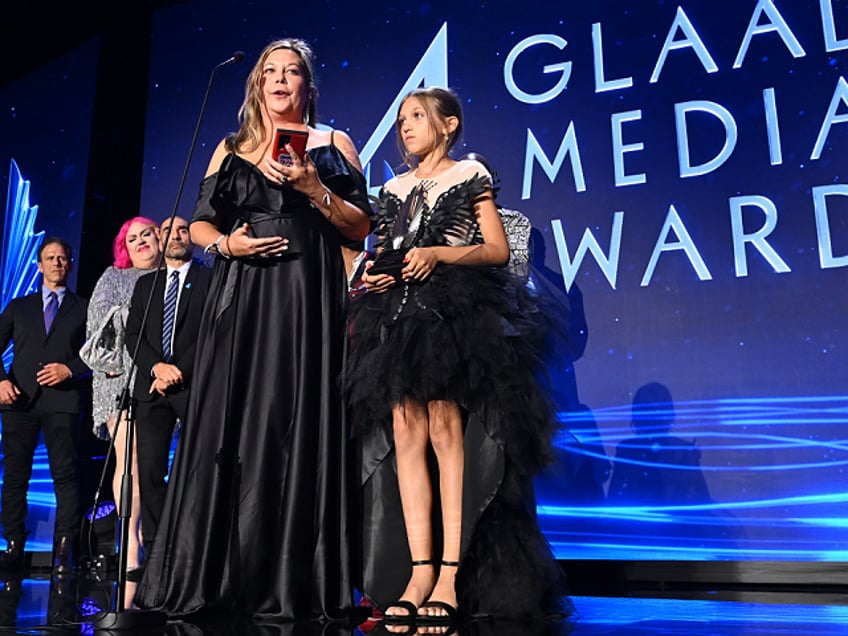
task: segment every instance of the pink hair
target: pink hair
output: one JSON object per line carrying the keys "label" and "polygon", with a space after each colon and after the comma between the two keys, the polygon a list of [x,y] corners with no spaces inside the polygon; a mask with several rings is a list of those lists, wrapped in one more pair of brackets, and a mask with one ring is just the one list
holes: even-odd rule
{"label": "pink hair", "polygon": [[126,245],[126,239],[129,229],[132,224],[137,223],[158,228],[159,224],[148,217],[137,216],[126,221],[121,227],[113,242],[113,254],[114,260],[113,265],[118,269],[127,269],[132,267],[132,263],[129,252]]}

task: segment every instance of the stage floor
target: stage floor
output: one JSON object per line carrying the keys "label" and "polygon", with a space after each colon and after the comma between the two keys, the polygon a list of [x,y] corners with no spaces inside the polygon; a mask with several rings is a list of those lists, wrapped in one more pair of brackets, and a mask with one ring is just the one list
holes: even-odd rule
{"label": "stage floor", "polygon": [[[475,622],[463,626],[455,632],[461,636],[611,636],[709,635],[736,636],[848,635],[848,596],[826,594],[781,594],[751,591],[741,594],[702,590],[688,593],[689,598],[660,598],[661,593],[617,596],[572,596],[577,612],[567,621],[534,628],[516,623]],[[242,623],[217,622],[212,625],[173,621],[153,630],[96,630],[92,618],[98,610],[111,609],[111,599],[115,589],[114,581],[98,581],[90,576],[60,579],[37,575],[20,579],[0,575],[0,633],[49,634],[160,634],[194,636],[209,634],[280,636],[367,636],[392,633],[377,621],[366,622],[357,627],[313,624],[294,624],[246,626]],[[423,630],[405,633],[428,633]]]}

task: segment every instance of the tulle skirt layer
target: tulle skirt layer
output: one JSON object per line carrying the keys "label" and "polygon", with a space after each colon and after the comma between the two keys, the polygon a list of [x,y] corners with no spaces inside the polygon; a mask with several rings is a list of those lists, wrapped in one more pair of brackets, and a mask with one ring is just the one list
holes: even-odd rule
{"label": "tulle skirt layer", "polygon": [[425,284],[400,286],[384,294],[366,294],[353,302],[346,389],[359,442],[363,514],[364,594],[379,606],[392,603],[403,590],[411,569],[399,499],[391,431],[391,405],[411,399],[423,404],[433,400],[451,400],[460,406],[465,428],[465,481],[463,485],[463,528],[461,564],[456,579],[461,609],[469,614],[505,617],[521,617],[569,613],[571,608],[565,578],[536,522],[532,478],[549,462],[551,440],[558,426],[544,383],[544,358],[552,333],[545,317],[544,302],[521,281],[502,269],[441,266]]}

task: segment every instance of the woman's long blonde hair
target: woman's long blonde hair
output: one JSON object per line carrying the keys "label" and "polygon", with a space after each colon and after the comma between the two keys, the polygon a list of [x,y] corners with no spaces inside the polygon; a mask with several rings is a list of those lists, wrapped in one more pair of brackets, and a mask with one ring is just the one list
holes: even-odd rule
{"label": "woman's long blonde hair", "polygon": [[266,136],[262,116],[264,105],[264,99],[261,89],[264,66],[269,55],[275,50],[286,49],[293,51],[300,58],[300,68],[308,87],[308,101],[303,113],[303,122],[312,127],[316,124],[317,99],[318,91],[314,77],[313,52],[308,43],[301,39],[293,38],[286,38],[273,41],[264,48],[247,78],[245,88],[245,97],[238,113],[240,125],[239,130],[227,140],[230,151],[249,152],[256,149]]}

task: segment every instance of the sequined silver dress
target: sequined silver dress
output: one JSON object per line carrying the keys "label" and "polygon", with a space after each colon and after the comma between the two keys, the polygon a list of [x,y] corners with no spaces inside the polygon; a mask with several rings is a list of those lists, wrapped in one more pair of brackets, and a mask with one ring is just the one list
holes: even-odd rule
{"label": "sequined silver dress", "polygon": [[[110,265],[100,277],[95,287],[89,302],[86,329],[87,338],[91,337],[92,333],[102,321],[113,306],[120,306],[124,325],[135,283],[138,278],[152,270],[135,268],[119,269]],[[99,371],[92,371],[92,400],[93,432],[100,439],[109,440],[107,421],[118,413],[118,400],[132,369],[132,361],[128,352],[124,351],[123,361],[124,371],[121,375],[110,377]]]}

